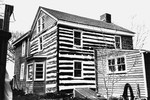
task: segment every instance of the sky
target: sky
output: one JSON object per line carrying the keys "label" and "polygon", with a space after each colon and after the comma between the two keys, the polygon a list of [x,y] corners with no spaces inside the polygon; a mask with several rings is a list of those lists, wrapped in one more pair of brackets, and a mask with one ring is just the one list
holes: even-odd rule
{"label": "sky", "polygon": [[[25,33],[30,30],[32,24],[36,14],[39,6],[47,7],[48,8],[77,15],[90,18],[99,20],[101,15],[105,13],[110,13],[112,17],[112,22],[118,25],[128,29],[135,32],[137,31],[137,29],[132,27],[141,26],[145,25],[144,30],[150,30],[150,14],[149,10],[150,8],[149,4],[149,0],[0,0],[1,1],[6,4],[13,5],[14,7],[14,11],[10,21],[10,32],[14,32],[18,31],[24,33]],[[149,46],[150,40],[149,42],[150,36],[150,34],[147,34],[146,39],[144,44],[145,44],[143,48],[149,50],[150,50],[150,44]]]}
{"label": "sky", "polygon": [[[149,17],[150,19],[150,14],[148,10],[150,9],[149,2],[148,0],[43,0],[2,0],[4,3],[15,6],[14,7],[14,12],[12,16],[11,17],[10,27],[10,31],[18,31],[24,33],[25,33],[30,30],[32,24],[36,14],[39,6],[47,7],[48,8],[65,12],[81,16],[100,20],[100,15],[101,15],[105,13],[110,13],[112,17],[112,22],[123,27],[135,32],[138,30],[134,28],[132,28],[134,22],[134,27],[139,25],[141,26],[145,25],[146,29],[145,27],[146,30],[150,30],[150,24]],[[145,49],[149,49],[150,51],[150,46],[148,46],[149,42],[148,39],[146,40],[145,41]],[[149,37],[150,37],[150,36],[146,36]]]}

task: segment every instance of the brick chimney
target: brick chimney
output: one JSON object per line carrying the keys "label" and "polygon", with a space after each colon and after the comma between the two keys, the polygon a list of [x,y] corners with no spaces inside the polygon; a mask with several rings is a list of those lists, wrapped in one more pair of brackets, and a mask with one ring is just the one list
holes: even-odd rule
{"label": "brick chimney", "polygon": [[108,23],[111,23],[111,14],[106,13],[100,16],[100,20]]}

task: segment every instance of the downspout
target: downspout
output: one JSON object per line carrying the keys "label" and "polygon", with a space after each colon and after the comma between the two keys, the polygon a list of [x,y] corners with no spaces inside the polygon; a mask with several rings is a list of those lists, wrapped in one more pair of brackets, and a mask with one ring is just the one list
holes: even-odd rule
{"label": "downspout", "polygon": [[95,65],[95,77],[96,87],[96,91],[98,94],[98,71],[97,58],[97,50],[94,48],[93,47],[94,51],[94,55],[95,59],[94,57]]}

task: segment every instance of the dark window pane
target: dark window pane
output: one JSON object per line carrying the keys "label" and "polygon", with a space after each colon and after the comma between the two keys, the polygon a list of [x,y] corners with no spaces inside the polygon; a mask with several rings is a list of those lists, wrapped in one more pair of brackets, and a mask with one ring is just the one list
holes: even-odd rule
{"label": "dark window pane", "polygon": [[108,61],[108,65],[115,65],[115,59],[111,59],[109,60]]}
{"label": "dark window pane", "polygon": [[45,27],[44,22],[42,25],[42,29],[46,28]]}
{"label": "dark window pane", "polygon": [[43,78],[43,72],[36,72],[36,78]]}
{"label": "dark window pane", "polygon": [[81,40],[79,39],[74,39],[74,44],[77,45],[81,45]]}
{"label": "dark window pane", "polygon": [[117,49],[121,48],[120,47],[120,37],[115,37],[115,44]]}
{"label": "dark window pane", "polygon": [[36,68],[43,68],[43,64],[36,64]]}
{"label": "dark window pane", "polygon": [[40,43],[42,43],[42,37],[40,37]]}
{"label": "dark window pane", "polygon": [[36,79],[40,79],[43,78],[43,64],[36,64],[36,75],[35,73],[36,77],[35,75]]}
{"label": "dark window pane", "polygon": [[43,66],[42,68],[38,68],[37,66],[36,71],[43,71]]}
{"label": "dark window pane", "polygon": [[75,62],[75,69],[81,69],[81,62]]}
{"label": "dark window pane", "polygon": [[74,37],[77,38],[81,38],[81,32],[79,32],[75,31],[74,33]]}
{"label": "dark window pane", "polygon": [[109,66],[109,70],[112,72],[116,71],[115,70],[115,66]]}
{"label": "dark window pane", "polygon": [[121,59],[121,63],[125,63],[123,56]]}
{"label": "dark window pane", "polygon": [[81,62],[75,62],[74,67],[74,77],[81,77],[81,71],[82,67]]}
{"label": "dark window pane", "polygon": [[120,37],[115,37],[115,41],[118,42],[120,42]]}
{"label": "dark window pane", "polygon": [[40,32],[40,26],[38,26],[38,32]]}
{"label": "dark window pane", "polygon": [[116,48],[119,49],[120,47],[120,43],[116,43]]}
{"label": "dark window pane", "polygon": [[126,70],[125,67],[125,65],[122,65],[122,69],[123,71]]}
{"label": "dark window pane", "polygon": [[115,59],[112,59],[112,65],[115,65]]}
{"label": "dark window pane", "polygon": [[122,66],[120,65],[118,65],[118,71],[121,71],[122,70]]}
{"label": "dark window pane", "polygon": [[77,77],[81,77],[81,71],[77,70],[75,70],[74,76]]}
{"label": "dark window pane", "polygon": [[41,25],[40,18],[38,21],[38,26],[40,26]]}
{"label": "dark window pane", "polygon": [[120,64],[121,63],[121,59],[119,58],[117,58],[117,64]]}
{"label": "dark window pane", "polygon": [[108,65],[111,65],[111,60],[108,60]]}

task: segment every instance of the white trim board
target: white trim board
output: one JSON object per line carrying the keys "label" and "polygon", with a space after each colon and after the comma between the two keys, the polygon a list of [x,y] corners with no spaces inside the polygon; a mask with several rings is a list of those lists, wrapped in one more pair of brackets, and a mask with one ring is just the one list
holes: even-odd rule
{"label": "white trim board", "polygon": [[58,19],[58,24],[61,24],[71,26],[85,29],[90,30],[98,31],[99,32],[103,32],[116,35],[123,35],[130,36],[134,36],[134,34],[130,33],[117,30],[114,30],[103,28],[92,26],[80,24],[70,22],[59,20]]}

